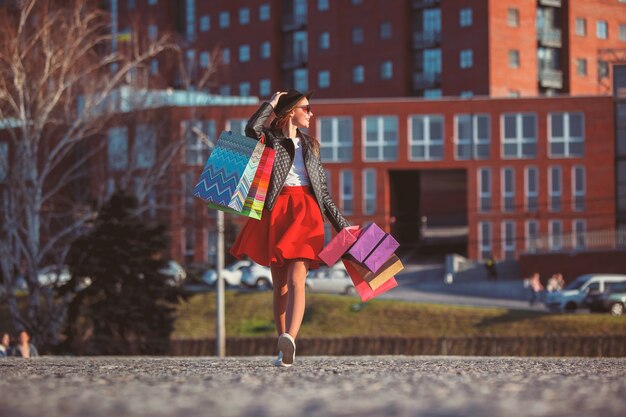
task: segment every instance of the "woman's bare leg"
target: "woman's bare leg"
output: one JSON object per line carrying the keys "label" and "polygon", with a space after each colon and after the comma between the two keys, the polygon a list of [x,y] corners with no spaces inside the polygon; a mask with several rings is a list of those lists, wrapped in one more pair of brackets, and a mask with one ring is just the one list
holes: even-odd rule
{"label": "woman's bare leg", "polygon": [[272,279],[273,283],[273,310],[275,325],[279,336],[280,335],[286,332],[286,315],[288,299],[288,269],[287,264],[281,267],[271,266]]}
{"label": "woman's bare leg", "polygon": [[296,260],[286,263],[288,273],[287,288],[288,286],[287,299],[288,297],[286,316],[286,325],[287,333],[295,339],[299,331],[303,318],[305,310],[305,286],[306,276],[311,262],[307,260]]}

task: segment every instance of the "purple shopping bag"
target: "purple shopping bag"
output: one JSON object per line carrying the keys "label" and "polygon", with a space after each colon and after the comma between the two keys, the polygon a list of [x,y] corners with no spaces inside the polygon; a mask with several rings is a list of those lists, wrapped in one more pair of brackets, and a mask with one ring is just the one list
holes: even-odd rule
{"label": "purple shopping bag", "polygon": [[378,245],[385,238],[386,234],[379,226],[374,223],[371,223],[362,230],[357,240],[348,251],[355,261],[362,263]]}
{"label": "purple shopping bag", "polygon": [[371,271],[375,273],[379,271],[399,247],[399,243],[389,234],[385,234],[384,238],[379,243],[363,262],[364,265]]}

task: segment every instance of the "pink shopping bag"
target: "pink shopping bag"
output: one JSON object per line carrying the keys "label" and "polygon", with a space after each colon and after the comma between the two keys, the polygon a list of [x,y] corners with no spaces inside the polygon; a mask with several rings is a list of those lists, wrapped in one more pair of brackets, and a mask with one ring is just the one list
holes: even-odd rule
{"label": "pink shopping bag", "polygon": [[360,297],[363,302],[367,301],[390,290],[398,285],[395,277],[390,278],[375,290],[373,290],[360,274],[358,270],[358,266],[353,261],[345,259],[341,259]]}
{"label": "pink shopping bag", "polygon": [[329,266],[333,266],[339,259],[356,241],[359,235],[360,231],[358,226],[350,226],[343,229],[335,235],[335,236],[322,251],[317,255]]}

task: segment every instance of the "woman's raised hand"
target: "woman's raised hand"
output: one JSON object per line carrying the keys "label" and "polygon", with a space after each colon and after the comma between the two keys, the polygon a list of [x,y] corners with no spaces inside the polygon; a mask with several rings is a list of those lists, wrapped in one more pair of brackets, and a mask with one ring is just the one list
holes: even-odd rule
{"label": "woman's raised hand", "polygon": [[274,93],[269,102],[274,108],[277,106],[279,98],[283,95],[288,93],[284,91],[279,91],[275,93]]}

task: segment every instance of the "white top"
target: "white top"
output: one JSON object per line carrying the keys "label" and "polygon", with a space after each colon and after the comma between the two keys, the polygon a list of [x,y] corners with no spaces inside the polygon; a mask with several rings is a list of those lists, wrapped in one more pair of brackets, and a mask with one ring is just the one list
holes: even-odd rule
{"label": "white top", "polygon": [[295,146],[295,154],[294,161],[291,167],[284,184],[286,186],[305,186],[310,185],[309,177],[305,167],[303,154],[303,150],[301,144],[300,138],[296,137],[297,138],[290,138],[293,142]]}

